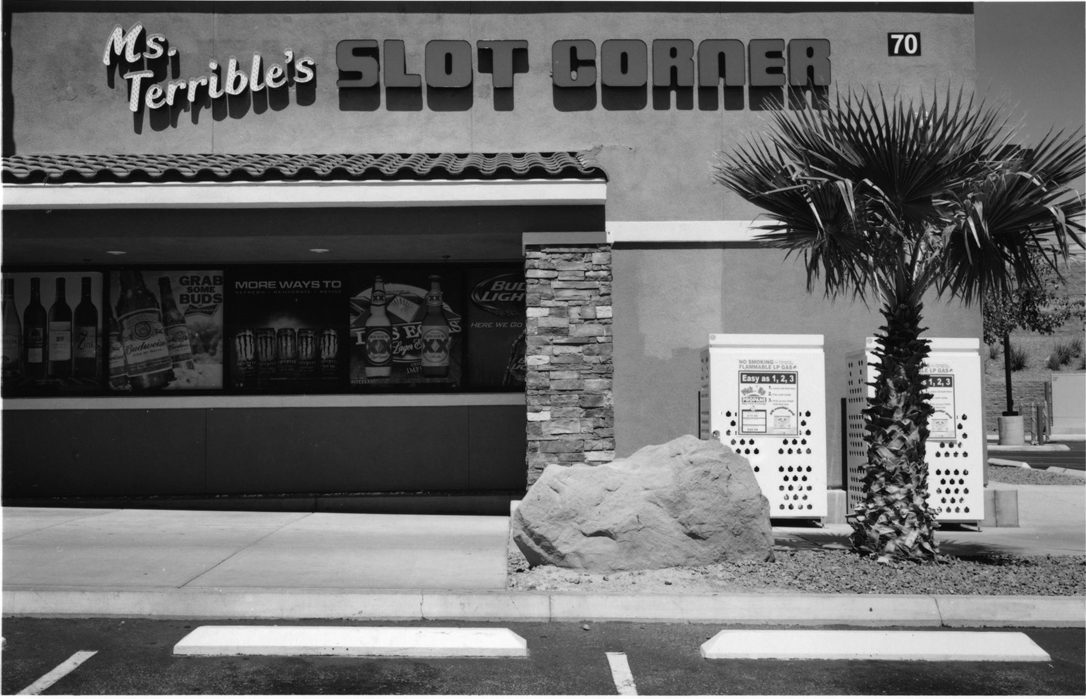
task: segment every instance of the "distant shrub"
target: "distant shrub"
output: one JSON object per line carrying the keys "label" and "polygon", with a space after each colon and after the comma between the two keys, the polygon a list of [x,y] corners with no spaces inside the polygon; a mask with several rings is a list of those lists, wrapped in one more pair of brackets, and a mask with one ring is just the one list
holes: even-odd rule
{"label": "distant shrub", "polygon": [[1082,348],[1082,340],[1077,338],[1066,343],[1060,342],[1055,345],[1054,350],[1047,363],[1048,368],[1054,371],[1058,371],[1063,366],[1070,365],[1075,358],[1083,355]]}
{"label": "distant shrub", "polygon": [[1010,362],[1012,371],[1021,371],[1028,367],[1028,352],[1025,350],[1012,345],[1009,349],[1010,357]]}
{"label": "distant shrub", "polygon": [[998,358],[1000,354],[1001,348],[999,343],[987,344],[989,359],[994,360]]}
{"label": "distant shrub", "polygon": [[1054,369],[1058,370],[1060,366],[1070,363],[1073,358],[1077,355],[1071,343],[1063,343],[1061,342],[1056,344],[1053,352],[1050,357],[1049,368],[1053,368],[1051,364],[1056,363]]}

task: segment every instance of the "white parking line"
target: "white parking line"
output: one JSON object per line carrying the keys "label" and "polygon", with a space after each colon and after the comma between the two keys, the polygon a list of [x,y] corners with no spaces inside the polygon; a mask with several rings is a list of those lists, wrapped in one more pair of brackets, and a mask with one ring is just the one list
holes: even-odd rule
{"label": "white parking line", "polygon": [[18,693],[20,695],[37,695],[50,687],[65,676],[74,670],[91,657],[95,655],[98,651],[78,651],[65,661],[52,670]]}
{"label": "white parking line", "polygon": [[613,652],[607,652],[606,654],[616,688],[620,695],[637,695],[637,691],[625,653]]}

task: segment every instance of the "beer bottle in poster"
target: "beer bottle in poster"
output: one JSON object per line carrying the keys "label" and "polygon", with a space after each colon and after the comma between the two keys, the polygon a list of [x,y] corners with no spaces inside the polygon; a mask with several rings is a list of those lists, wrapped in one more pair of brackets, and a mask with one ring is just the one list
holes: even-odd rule
{"label": "beer bottle in poster", "polygon": [[450,357],[450,327],[443,311],[443,296],[440,285],[441,277],[432,274],[429,278],[431,286],[426,298],[427,312],[421,324],[422,346],[422,374],[426,377],[444,377],[448,376]]}
{"label": "beer bottle in poster", "polygon": [[72,311],[66,300],[66,279],[59,276],[55,281],[55,298],[48,315],[48,375],[57,378],[66,378],[70,376],[72,371],[72,345],[73,335],[72,331],[73,323]]}
{"label": "beer bottle in poster", "polygon": [[97,377],[99,369],[98,352],[98,312],[91,297],[91,278],[84,276],[81,280],[81,299],[75,310],[74,321],[74,353],[73,375],[79,378],[93,379]]}
{"label": "beer bottle in poster", "polygon": [[3,280],[3,328],[2,375],[4,379],[12,379],[21,377],[23,336],[19,315],[15,307],[14,290],[14,279],[9,278]]}
{"label": "beer bottle in poster", "polygon": [[167,338],[167,344],[173,368],[185,368],[190,370],[194,368],[193,355],[186,321],[176,305],[169,277],[163,276],[158,279],[160,293],[163,325]]}
{"label": "beer bottle in poster", "polygon": [[26,375],[31,378],[40,379],[46,377],[46,342],[48,325],[47,312],[41,303],[40,290],[40,277],[31,277],[31,295],[30,302],[24,312],[23,318],[24,338],[24,364]]}
{"label": "beer bottle in poster", "polygon": [[110,310],[109,317],[108,342],[109,348],[109,383],[111,388],[115,390],[124,390],[128,388],[127,370],[124,349],[121,339],[121,334],[119,325],[114,314]]}
{"label": "beer bottle in poster", "polygon": [[392,350],[392,334],[391,323],[386,311],[387,298],[382,277],[377,276],[371,293],[370,314],[365,323],[365,376],[371,378],[382,378],[391,376]]}
{"label": "beer bottle in poster", "polygon": [[137,271],[125,271],[120,273],[120,296],[116,309],[121,331],[121,340],[125,356],[129,381],[133,388],[140,390],[164,387],[175,378],[165,332],[156,299],[146,287],[141,273]]}
{"label": "beer bottle in poster", "polygon": [[527,372],[526,359],[526,334],[523,330],[511,347],[502,382],[504,386],[516,386],[523,387],[526,381]]}

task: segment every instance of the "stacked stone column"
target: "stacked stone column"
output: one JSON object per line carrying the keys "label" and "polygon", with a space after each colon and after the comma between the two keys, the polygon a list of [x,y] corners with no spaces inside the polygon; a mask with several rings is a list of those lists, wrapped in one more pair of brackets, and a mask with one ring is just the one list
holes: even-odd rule
{"label": "stacked stone column", "polygon": [[601,464],[614,460],[612,293],[611,250],[609,245],[587,245],[542,245],[526,247],[527,365],[526,391],[527,413],[527,481],[530,486],[549,464]]}

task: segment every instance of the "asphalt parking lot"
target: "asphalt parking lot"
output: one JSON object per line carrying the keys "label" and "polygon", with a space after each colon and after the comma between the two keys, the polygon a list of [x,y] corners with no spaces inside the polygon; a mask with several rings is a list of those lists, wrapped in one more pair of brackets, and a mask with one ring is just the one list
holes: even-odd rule
{"label": "asphalt parking lot", "polygon": [[[708,624],[556,623],[470,624],[508,628],[528,641],[527,658],[479,659],[384,659],[329,657],[176,657],[172,645],[205,621],[186,620],[106,619],[42,619],[5,617],[2,693],[15,695],[82,650],[96,652],[41,693],[52,694],[402,694],[609,695],[632,692],[665,695],[744,694],[1086,694],[1084,666],[1086,632],[1081,629],[1022,629],[1029,637],[1051,655],[1051,662],[998,662],[705,660],[698,649],[724,626]],[[629,669],[628,683],[624,686],[614,661]],[[296,625],[314,622],[284,621],[276,624]],[[217,623],[256,624],[242,621]]]}

